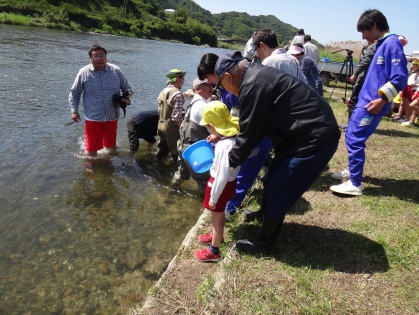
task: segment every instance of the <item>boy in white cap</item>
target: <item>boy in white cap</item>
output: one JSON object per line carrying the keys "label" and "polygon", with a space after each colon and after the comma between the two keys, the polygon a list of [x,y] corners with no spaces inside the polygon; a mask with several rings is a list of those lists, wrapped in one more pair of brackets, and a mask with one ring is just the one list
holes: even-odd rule
{"label": "boy in white cap", "polygon": [[226,105],[219,101],[213,101],[204,106],[202,119],[200,125],[205,126],[211,134],[220,138],[215,147],[215,155],[210,172],[211,176],[208,182],[203,203],[204,208],[211,211],[211,217],[213,228],[212,232],[199,236],[198,240],[202,244],[210,246],[195,252],[194,256],[198,261],[205,262],[217,262],[222,259],[219,248],[222,241],[225,223],[225,216],[224,211],[227,204],[235,194],[236,190],[236,178],[240,168],[231,169],[229,165],[228,155],[235,142],[239,129],[238,118],[231,116]]}
{"label": "boy in white cap", "polygon": [[198,141],[206,139],[210,135],[206,128],[199,125],[202,118],[203,107],[211,100],[212,92],[212,85],[206,80],[201,80],[197,77],[193,82],[193,91],[195,94],[191,102],[186,109],[186,113],[180,128],[180,138],[177,143],[178,153],[179,153],[178,160],[178,169],[172,179],[172,184],[177,185],[191,177],[197,182],[199,190],[204,190],[209,177],[209,172],[205,172],[204,174],[200,174],[193,172],[193,170],[189,169],[182,157],[184,150],[194,143]]}

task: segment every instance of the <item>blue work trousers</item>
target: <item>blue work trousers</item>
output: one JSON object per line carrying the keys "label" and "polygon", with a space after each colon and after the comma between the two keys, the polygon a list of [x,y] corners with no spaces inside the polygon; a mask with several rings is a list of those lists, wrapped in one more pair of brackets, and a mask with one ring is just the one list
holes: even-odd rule
{"label": "blue work trousers", "polygon": [[231,200],[227,205],[226,210],[232,214],[234,214],[236,209],[240,208],[241,204],[245,197],[248,191],[252,186],[259,173],[263,166],[267,158],[272,147],[272,143],[269,137],[263,136],[258,145],[254,148],[252,152],[246,160],[242,165],[240,170],[237,176],[237,183],[236,192],[234,196]]}
{"label": "blue work trousers", "polygon": [[387,113],[390,108],[392,103],[385,104],[379,114],[375,115],[370,114],[364,107],[356,107],[352,114],[351,118],[348,124],[345,135],[346,146],[348,153],[348,169],[350,173],[350,179],[353,185],[360,186],[362,181],[362,177],[365,160],[365,152],[366,142],[371,135],[375,131],[383,116]]}

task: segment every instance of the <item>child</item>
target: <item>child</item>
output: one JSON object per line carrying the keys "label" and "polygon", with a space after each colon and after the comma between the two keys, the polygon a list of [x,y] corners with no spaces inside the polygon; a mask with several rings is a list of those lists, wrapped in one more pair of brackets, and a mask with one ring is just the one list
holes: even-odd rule
{"label": "child", "polygon": [[[393,119],[393,121],[399,122],[403,125],[410,125],[409,117],[411,119],[411,115],[415,115],[414,109],[416,104],[414,103],[415,99],[418,99],[419,95],[419,61],[413,61],[409,74],[407,86],[397,95],[401,97],[401,102],[398,113]],[[402,117],[404,113],[404,119]]]}
{"label": "child", "polygon": [[210,172],[211,176],[207,184],[203,205],[205,209],[211,211],[211,219],[213,227],[213,231],[209,233],[199,236],[198,240],[202,244],[210,246],[202,250],[196,251],[194,257],[201,262],[218,262],[221,258],[219,246],[223,240],[223,236],[225,221],[225,216],[224,212],[226,205],[234,195],[236,190],[236,178],[240,168],[230,169],[228,155],[234,143],[239,130],[238,118],[232,117],[226,105],[219,101],[213,101],[204,106],[202,119],[200,125],[205,126],[211,134],[216,136],[220,139],[215,146],[215,155]]}
{"label": "child", "polygon": [[402,121],[401,124],[403,126],[414,126],[419,113],[419,60],[414,60],[412,64],[411,72],[408,78],[408,84],[406,88],[402,92],[403,96],[407,99],[406,105],[405,112],[406,112],[405,121]]}

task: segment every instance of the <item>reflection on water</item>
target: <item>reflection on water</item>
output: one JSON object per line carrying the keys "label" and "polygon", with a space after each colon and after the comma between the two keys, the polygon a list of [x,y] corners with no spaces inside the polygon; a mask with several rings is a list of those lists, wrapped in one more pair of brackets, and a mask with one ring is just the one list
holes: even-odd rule
{"label": "reflection on water", "polygon": [[129,159],[125,120],[119,120],[117,140],[118,151],[110,156],[105,154],[93,160],[92,172],[85,172],[80,137],[83,133],[83,124],[71,123],[68,101],[68,93],[77,71],[87,62],[87,47],[98,42],[108,49],[110,62],[118,64],[124,71],[135,91],[133,103],[127,112],[155,107],[155,99],[165,83],[165,73],[172,68],[183,68],[188,72],[184,90],[190,88],[200,56],[213,50],[185,45],[99,35],[0,25],[0,100],[2,108],[0,142],[1,151],[0,168],[0,314],[124,314],[142,304],[149,288],[153,285],[176,252],[188,230],[192,227],[201,213],[202,196],[197,193],[194,181],[186,181],[180,190],[170,189],[170,181],[175,169],[169,158],[161,160],[156,159],[157,147],[141,141],[139,153]]}

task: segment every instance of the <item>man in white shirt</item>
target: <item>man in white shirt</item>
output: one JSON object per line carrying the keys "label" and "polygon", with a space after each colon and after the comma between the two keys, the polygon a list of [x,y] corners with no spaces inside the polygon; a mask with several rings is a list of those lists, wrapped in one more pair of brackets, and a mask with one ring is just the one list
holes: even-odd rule
{"label": "man in white shirt", "polygon": [[305,37],[304,29],[299,29],[297,32],[297,34],[293,39],[290,45],[294,45],[298,43],[304,44],[304,35]]}
{"label": "man in white shirt", "polygon": [[[307,81],[297,59],[287,54],[285,49],[279,47],[276,35],[271,29],[262,29],[253,36],[253,43],[255,47],[255,51],[261,60],[263,65],[280,70],[297,78],[306,83]],[[246,220],[251,221],[262,217],[263,210],[255,211],[245,210]]]}
{"label": "man in white shirt", "polygon": [[304,46],[303,44],[304,50],[304,54],[311,58],[317,66],[319,60],[318,47],[314,44],[311,41],[311,35],[305,35],[304,38]]}
{"label": "man in white shirt", "polygon": [[255,50],[258,56],[262,60],[262,64],[271,67],[278,69],[291,75],[307,83],[306,79],[298,61],[293,57],[287,54],[285,48],[280,48],[277,39],[276,34],[270,29],[262,29],[256,33],[253,37],[253,43],[255,47]]}
{"label": "man in white shirt", "polygon": [[243,55],[247,60],[252,61],[256,55],[255,50],[255,48],[253,42],[253,36],[258,32],[253,32],[251,37],[250,38],[247,42],[244,50]]}

